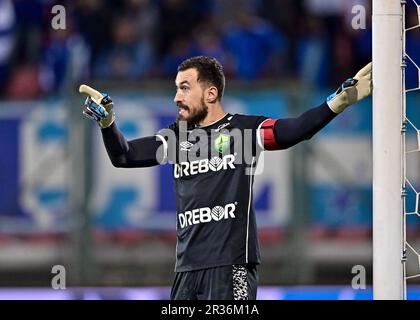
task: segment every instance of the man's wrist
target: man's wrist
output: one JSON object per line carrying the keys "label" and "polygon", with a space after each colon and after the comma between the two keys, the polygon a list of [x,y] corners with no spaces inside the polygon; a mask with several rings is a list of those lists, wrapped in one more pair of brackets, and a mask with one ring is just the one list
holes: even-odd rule
{"label": "man's wrist", "polygon": [[342,99],[335,97],[333,98],[335,99],[328,100],[327,98],[326,103],[327,105],[331,110],[333,112],[336,114],[338,114],[344,111],[344,109],[348,107],[349,105],[349,104],[344,102],[343,99]]}
{"label": "man's wrist", "polygon": [[99,121],[98,122],[99,126],[103,129],[110,127],[114,122],[115,120],[115,114],[113,110],[112,109],[109,113],[108,117]]}

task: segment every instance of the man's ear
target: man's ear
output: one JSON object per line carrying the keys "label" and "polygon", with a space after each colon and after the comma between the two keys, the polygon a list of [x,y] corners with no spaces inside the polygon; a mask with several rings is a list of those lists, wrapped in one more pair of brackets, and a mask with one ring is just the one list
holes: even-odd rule
{"label": "man's ear", "polygon": [[209,103],[215,103],[217,101],[218,97],[218,89],[214,86],[210,86],[210,87],[206,89],[206,102]]}

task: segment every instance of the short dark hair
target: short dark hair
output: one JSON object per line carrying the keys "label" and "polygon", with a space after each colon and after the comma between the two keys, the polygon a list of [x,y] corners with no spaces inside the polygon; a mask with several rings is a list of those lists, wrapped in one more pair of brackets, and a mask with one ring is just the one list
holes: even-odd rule
{"label": "short dark hair", "polygon": [[208,84],[213,85],[218,89],[218,100],[221,101],[223,95],[225,84],[225,78],[222,65],[216,59],[212,57],[201,56],[197,56],[188,59],[182,62],[178,67],[178,72],[187,70],[193,68],[197,70],[198,76],[197,80]]}

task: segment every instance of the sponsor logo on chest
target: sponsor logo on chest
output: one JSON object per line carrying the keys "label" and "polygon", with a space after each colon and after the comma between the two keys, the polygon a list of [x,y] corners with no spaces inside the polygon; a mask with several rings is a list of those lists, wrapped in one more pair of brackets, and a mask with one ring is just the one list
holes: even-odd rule
{"label": "sponsor logo on chest", "polygon": [[204,173],[211,171],[215,172],[223,170],[231,169],[235,169],[235,155],[229,154],[222,157],[215,156],[210,159],[204,159],[196,160],[188,162],[182,162],[178,164],[174,164],[174,169],[173,174],[175,179],[186,176],[192,176],[197,174]]}
{"label": "sponsor logo on chest", "polygon": [[235,218],[235,213],[237,202],[233,203],[229,203],[224,206],[216,206],[212,208],[206,207],[190,210],[183,212],[178,214],[178,217],[180,228],[185,228],[185,227],[202,223],[207,223],[211,221],[217,221],[226,220],[231,218]]}

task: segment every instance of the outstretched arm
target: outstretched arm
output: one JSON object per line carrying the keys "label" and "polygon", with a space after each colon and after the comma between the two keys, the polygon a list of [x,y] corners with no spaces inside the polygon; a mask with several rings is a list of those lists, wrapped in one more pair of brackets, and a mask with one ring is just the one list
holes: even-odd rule
{"label": "outstretched arm", "polygon": [[260,132],[262,136],[262,141],[264,141],[264,146],[266,150],[280,150],[289,148],[302,141],[310,139],[315,134],[327,125],[338,114],[334,113],[325,103],[320,106],[308,110],[298,117],[297,118],[277,119],[279,120],[267,119],[262,123]]}
{"label": "outstretched arm", "polygon": [[101,130],[102,135],[105,147],[112,164],[116,167],[132,168],[135,167],[148,167],[158,165],[165,160],[165,147],[163,137],[159,136],[150,136],[128,141],[127,141],[114,122],[108,127]]}
{"label": "outstretched arm", "polygon": [[267,150],[275,150],[286,149],[304,140],[308,140],[315,134],[323,128],[333,119],[346,108],[370,95],[372,90],[372,66],[370,62],[352,78],[347,79],[334,94],[330,95],[323,104],[315,108],[310,109],[297,118],[283,119],[273,120],[275,119],[267,119],[261,125],[259,132],[262,146]]}

